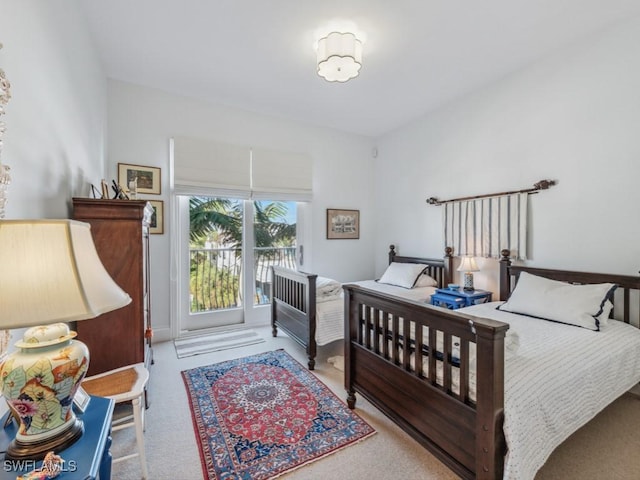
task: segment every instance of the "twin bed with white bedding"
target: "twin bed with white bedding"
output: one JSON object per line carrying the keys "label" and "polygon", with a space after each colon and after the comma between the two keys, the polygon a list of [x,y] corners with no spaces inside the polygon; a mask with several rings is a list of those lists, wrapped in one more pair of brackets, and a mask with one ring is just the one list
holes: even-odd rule
{"label": "twin bed with white bedding", "polygon": [[[477,305],[454,311],[428,305],[429,290],[404,289],[404,298],[397,297],[396,287],[371,281],[345,285],[345,298],[339,300],[344,306],[346,316],[335,315],[335,321],[341,324],[346,317],[345,348],[345,384],[350,408],[355,408],[356,392],[364,396],[463,478],[531,480],[554,449],[613,401],[640,381],[640,277],[563,271],[512,266],[505,251],[501,264],[500,297],[509,301]],[[616,305],[612,310],[605,300],[610,299]]]}
{"label": "twin bed with white bedding", "polygon": [[518,345],[511,354],[505,348],[504,422],[502,427],[508,451],[505,458],[503,478],[516,480],[532,479],[556,447],[608,405],[640,381],[640,329],[612,319],[600,332],[496,310],[501,301],[465,308],[465,313],[478,317],[489,318],[509,324],[507,342],[511,334],[517,334]]}
{"label": "twin bed with white bedding", "polygon": [[[344,315],[345,308],[342,285],[334,280],[311,274],[278,267],[272,267],[272,313],[271,317],[273,336],[277,336],[278,328],[282,329],[292,338],[305,348],[309,359],[308,364],[310,370],[314,370],[317,347],[345,338]],[[427,301],[436,288],[444,287],[449,283],[452,264],[451,249],[446,249],[444,259],[431,259],[411,257],[397,255],[395,248],[392,244],[388,255],[390,264],[413,264],[420,265],[416,271],[421,274],[414,276],[415,283],[409,288],[390,283],[403,283],[402,275],[392,275],[379,280],[387,283],[371,280],[356,283],[382,293],[420,301]]]}
{"label": "twin bed with white bedding", "polygon": [[[316,345],[322,346],[344,338],[344,298],[342,294],[342,287],[340,284],[340,294],[336,297],[322,300],[320,296],[316,298],[316,321],[317,325],[316,334]],[[364,288],[410,300],[427,302],[435,291],[437,287],[433,286],[414,287],[410,289],[393,285],[386,284],[373,280],[367,280],[354,283]],[[318,281],[322,278],[318,276]]]}
{"label": "twin bed with white bedding", "polygon": [[[529,268],[510,265],[506,251],[501,263],[500,297],[509,301],[477,305],[454,311],[410,301],[403,301],[354,285],[345,285],[348,330],[345,340],[345,383],[350,408],[355,408],[355,394],[359,392],[463,478],[531,480],[556,447],[610,403],[640,381],[639,277]],[[612,312],[609,307],[608,298],[616,304]],[[608,318],[610,312],[621,321]]]}

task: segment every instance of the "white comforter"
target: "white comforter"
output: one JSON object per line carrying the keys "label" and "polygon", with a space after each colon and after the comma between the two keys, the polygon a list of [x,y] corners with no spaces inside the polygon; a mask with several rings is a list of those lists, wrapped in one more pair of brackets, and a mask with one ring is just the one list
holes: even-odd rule
{"label": "white comforter", "polygon": [[[344,338],[344,301],[341,290],[340,293],[331,297],[317,293],[316,324],[316,341],[317,345],[325,345],[334,341]],[[408,299],[427,302],[435,291],[435,287],[421,287],[409,289],[385,284],[381,284],[373,280],[368,280],[357,282],[349,282],[362,287]],[[327,282],[323,281],[324,291],[327,290]]]}
{"label": "white comforter", "polygon": [[518,334],[519,344],[518,351],[505,362],[505,409],[504,429],[508,450],[505,460],[504,480],[532,480],[554,449],[609,404],[640,381],[640,330],[618,321],[611,321],[599,332],[495,310],[500,301],[464,308],[465,313],[506,322]]}

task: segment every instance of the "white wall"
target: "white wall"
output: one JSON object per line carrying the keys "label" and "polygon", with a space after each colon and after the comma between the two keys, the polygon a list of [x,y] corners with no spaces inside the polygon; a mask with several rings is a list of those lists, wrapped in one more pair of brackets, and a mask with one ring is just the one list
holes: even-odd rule
{"label": "white wall", "polygon": [[[152,320],[155,340],[170,338],[170,292],[175,286],[170,277],[170,242],[173,226],[167,214],[170,197],[169,186],[169,138],[173,136],[190,136],[243,145],[257,146],[295,152],[307,153],[314,159],[311,231],[312,245],[306,245],[304,269],[343,281],[371,278],[373,274],[374,243],[373,175],[370,138],[362,137],[293,123],[232,108],[209,104],[155,90],[117,81],[109,81],[108,148],[109,178],[117,178],[117,162],[160,167],[162,171],[162,196],[141,195],[140,198],[164,200],[165,204],[165,235],[151,235]],[[326,208],[342,208],[361,210],[361,240],[326,240],[325,228]]]}
{"label": "white wall", "polygon": [[[106,119],[106,81],[82,18],[78,16],[74,1],[69,1],[65,10],[54,2],[27,0],[0,0],[0,41],[4,46],[0,51],[0,65],[10,83],[12,96],[1,119],[6,125],[3,151],[0,160],[11,167],[12,182],[8,191],[8,201],[5,218],[68,218],[70,214],[70,199],[74,196],[87,196],[90,182],[98,182],[103,175]],[[10,351],[14,349],[13,344],[22,337],[23,329],[11,331]],[[7,410],[6,402],[0,402],[0,415]]]}
{"label": "white wall", "polygon": [[62,3],[33,0],[0,0],[0,41],[5,46],[0,52],[0,65],[11,84],[11,97],[2,120],[7,124],[1,161],[11,167],[12,183],[9,188],[6,218],[69,218],[72,196],[89,196],[90,183],[98,183],[104,174],[106,123],[106,81],[90,37],[74,0]]}
{"label": "white wall", "polygon": [[[441,207],[427,205],[424,200],[434,195],[441,199],[527,188],[542,179],[556,179],[559,185],[530,197],[531,227],[530,264],[543,267],[596,271],[636,275],[640,269],[640,190],[637,185],[640,173],[640,19],[636,19],[573,46],[469,95],[379,139],[376,167],[376,252],[396,242],[404,253],[440,257],[443,247]],[[496,262],[485,261],[487,270],[476,274],[476,287],[496,290]],[[384,268],[384,259],[376,258],[378,273]]]}
{"label": "white wall", "polygon": [[[396,243],[401,254],[438,256],[442,255],[441,208],[425,205],[427,196],[446,198],[526,187],[543,178],[558,179],[559,185],[531,198],[532,228],[531,261],[534,265],[635,274],[640,267],[640,223],[637,212],[640,141],[640,19],[576,45],[451,104],[379,139],[377,160],[371,159],[372,140],[325,129],[304,126],[221,106],[210,105],[118,82],[108,83],[109,138],[105,141],[107,85],[76,1],[0,0],[0,63],[12,85],[12,99],[3,118],[7,125],[2,161],[13,167],[6,218],[68,217],[71,196],[89,196],[89,182],[97,185],[102,177],[115,178],[117,162],[159,166],[163,172],[163,194],[157,198],[168,201],[168,138],[173,135],[188,135],[309,153],[315,158],[312,233],[313,257],[308,269],[345,281],[370,278],[384,269],[388,244]],[[169,233],[152,237],[154,324],[156,332],[169,329]],[[361,240],[325,240],[325,208],[353,208],[361,210]],[[494,265],[476,275],[476,285],[494,288]]]}

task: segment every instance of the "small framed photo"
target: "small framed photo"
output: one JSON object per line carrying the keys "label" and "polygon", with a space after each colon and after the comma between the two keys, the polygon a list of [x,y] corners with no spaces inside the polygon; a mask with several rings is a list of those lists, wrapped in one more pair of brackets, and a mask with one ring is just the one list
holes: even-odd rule
{"label": "small framed photo", "polygon": [[136,165],[118,163],[118,183],[128,190],[131,182],[137,183],[137,194],[161,194],[161,169],[157,167],[151,167]]}
{"label": "small framed photo", "polygon": [[164,224],[163,201],[155,200],[147,200],[151,205],[153,209],[153,213],[151,217],[151,220],[149,232],[152,234],[164,234]]}
{"label": "small framed photo", "polygon": [[84,413],[89,402],[91,397],[89,395],[80,385],[78,388],[74,396],[73,402],[75,406],[80,413]]}
{"label": "small framed photo", "polygon": [[327,209],[327,239],[359,239],[360,222],[359,215],[359,210],[331,209]]}

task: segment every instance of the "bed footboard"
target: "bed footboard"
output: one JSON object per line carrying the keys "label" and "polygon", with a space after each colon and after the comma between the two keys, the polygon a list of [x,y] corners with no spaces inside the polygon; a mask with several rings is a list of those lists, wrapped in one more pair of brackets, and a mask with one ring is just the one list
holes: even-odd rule
{"label": "bed footboard", "polygon": [[316,274],[310,274],[280,267],[272,266],[271,316],[272,334],[275,338],[279,327],[286,332],[289,336],[305,348],[308,358],[308,368],[314,371],[317,348],[315,339],[316,329]]}
{"label": "bed footboard", "polygon": [[345,285],[345,372],[345,385],[348,395],[347,402],[350,408],[355,408],[355,392],[360,393],[448,466],[463,478],[502,479],[505,442],[502,430],[504,398],[504,338],[509,325],[379,293],[354,285]]}

